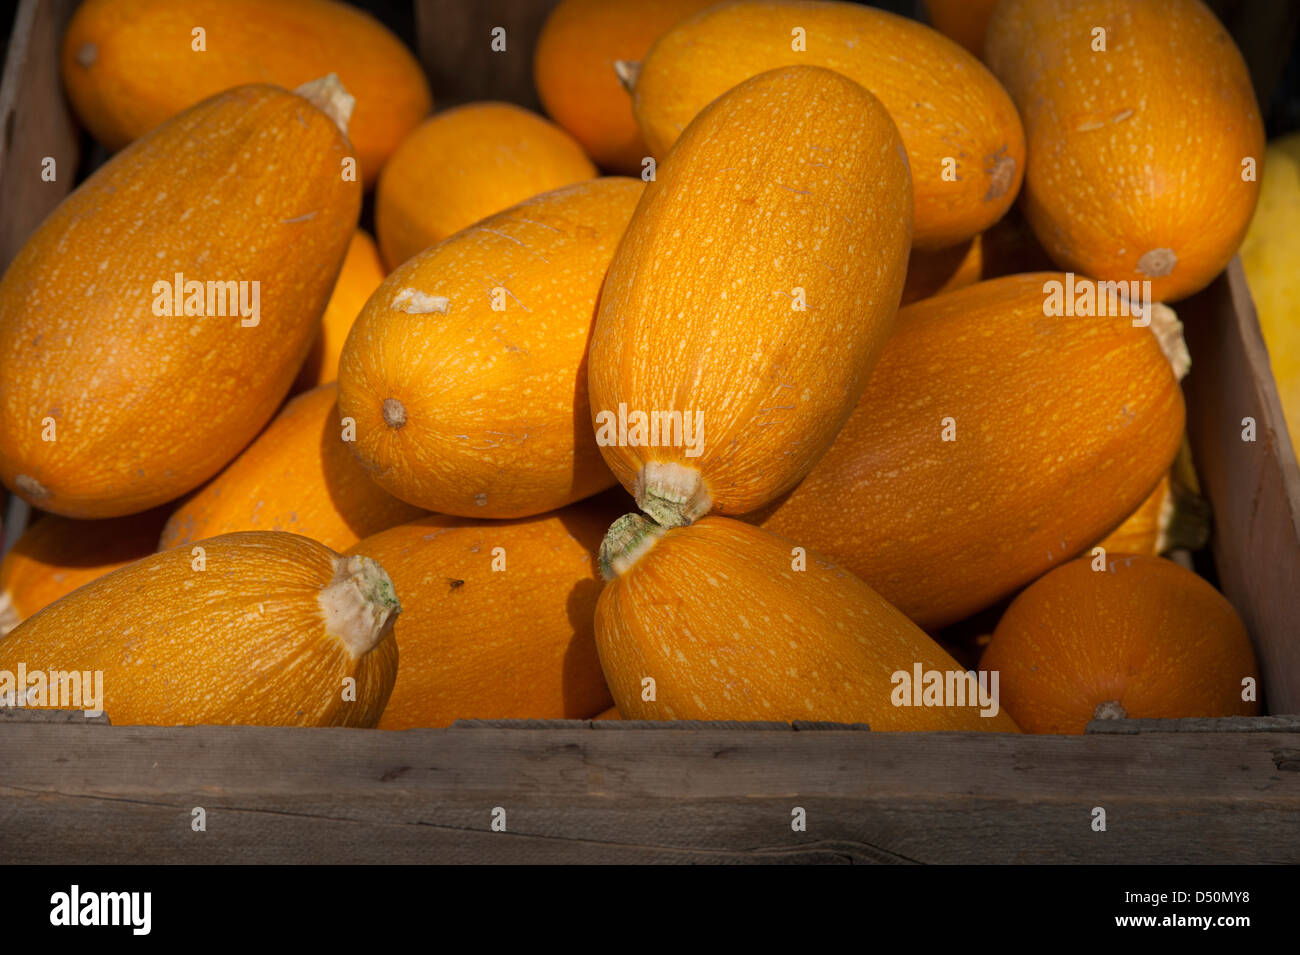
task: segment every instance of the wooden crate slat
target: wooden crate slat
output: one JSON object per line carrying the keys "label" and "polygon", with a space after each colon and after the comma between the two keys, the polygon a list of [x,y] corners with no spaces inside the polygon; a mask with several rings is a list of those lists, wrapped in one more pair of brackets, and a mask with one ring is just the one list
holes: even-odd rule
{"label": "wooden crate slat", "polygon": [[1087,724],[1086,733],[1093,734],[1130,735],[1144,733],[1178,732],[1213,733],[1300,732],[1300,715],[1280,715],[1276,716],[1209,718],[1155,719],[1102,719],[1092,720]]}

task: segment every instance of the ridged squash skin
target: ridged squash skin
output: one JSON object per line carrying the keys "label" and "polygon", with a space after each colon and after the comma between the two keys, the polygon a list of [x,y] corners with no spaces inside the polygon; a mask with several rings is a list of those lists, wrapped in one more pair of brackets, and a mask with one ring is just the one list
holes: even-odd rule
{"label": "ridged squash skin", "polygon": [[[98,519],[143,511],[189,491],[224,467],[273,415],[304,359],[355,227],[361,199],[360,183],[340,179],[340,161],[351,149],[333,120],[302,97],[270,86],[242,86],[189,109],[119,153],[62,202],[29,239],[0,281],[0,479],[36,506],[66,516]],[[187,282],[243,282],[250,313],[254,289],[258,294],[258,317],[156,314],[174,298],[154,285],[172,286],[178,273]]]}
{"label": "ridged squash skin", "polygon": [[[608,580],[596,607],[596,640],[602,665],[619,714],[625,719],[743,720],[868,722],[873,730],[1018,731],[1003,711],[984,718],[977,707],[894,705],[895,673],[921,670],[958,671],[962,669],[941,647],[854,575],[809,551],[805,570],[794,569],[795,543],[738,521],[710,515],[688,526],[663,530],[632,514],[646,532],[611,547],[622,528],[615,524],[601,554],[624,553],[624,558],[606,562]],[[654,700],[644,699],[646,678],[654,680]]]}
{"label": "ridged squash skin", "polygon": [[[0,670],[15,674],[20,663],[29,671],[103,671],[103,708],[115,725],[225,724],[365,727],[375,725],[391,691],[397,667],[397,648],[392,636],[392,618],[400,611],[390,580],[374,562],[343,558],[313,540],[285,533],[253,532],[220,536],[203,542],[205,569],[198,569],[189,548],[154,554],[88,584],[25,621],[0,642]],[[355,679],[355,699],[345,699],[353,690],[344,679]]]}
{"label": "ridged squash skin", "polygon": [[378,560],[390,574],[406,608],[394,630],[402,655],[397,682],[378,726],[383,730],[446,726],[457,719],[588,719],[611,706],[594,644],[593,615],[601,584],[596,558],[602,535],[616,513],[599,499],[582,502],[557,512],[516,521],[481,521],[434,514],[370,537],[348,551]]}
{"label": "ridged squash skin", "polygon": [[[713,103],[696,118],[649,184],[609,269],[591,342],[589,366],[591,411],[605,461],[643,509],[662,522],[682,523],[711,510],[730,515],[755,509],[795,485],[823,454],[858,399],[893,322],[905,274],[911,231],[910,178],[898,133],[881,103],[850,79],[818,67],[786,67],[746,80]],[[630,412],[683,414],[679,432],[651,447],[605,429],[622,405]],[[684,432],[688,413],[701,425],[693,440]]]}
{"label": "ridged squash skin", "polygon": [[167,509],[161,508],[139,514],[93,522],[76,520],[53,515],[42,515],[29,525],[0,563],[0,635],[53,602],[89,582],[155,552],[159,534],[168,515]]}
{"label": "ridged squash skin", "polygon": [[[973,56],[936,31],[916,21],[855,3],[782,0],[742,0],[712,7],[678,24],[658,39],[643,62],[634,87],[634,110],[647,145],[660,161],[695,116],[711,101],[749,77],[782,66],[805,65],[830,68],[862,85],[879,99],[896,124],[907,152],[914,188],[914,244],[921,249],[943,248],[974,236],[1001,218],[1016,197],[1024,169],[1025,141],[1019,118],[1009,97],[987,69]],[[806,50],[795,50],[794,29],[804,29]],[[945,178],[946,159],[956,160],[956,178]]]}
{"label": "ridged squash skin", "polygon": [[1241,250],[1241,258],[1269,355],[1272,372],[1284,413],[1293,451],[1300,454],[1300,132],[1270,143],[1266,156],[1259,203]]}
{"label": "ridged squash skin", "polygon": [[[1025,732],[1082,734],[1091,718],[1179,718],[1259,715],[1259,672],[1255,654],[1243,623],[1231,604],[1204,579],[1168,560],[1152,556],[1118,555],[1107,558],[1105,571],[1094,569],[1091,557],[1068,562],[1041,578],[1016,598],[1001,619],[980,662],[980,670],[999,670],[1002,702]],[[1255,700],[1242,700],[1244,679],[1254,679]]]}
{"label": "ridged squash skin", "polygon": [[[1022,206],[1036,234],[1059,267],[1106,281],[1150,280],[1154,301],[1179,300],[1203,288],[1226,266],[1246,232],[1259,192],[1258,174],[1244,181],[1244,159],[1264,160],[1263,125],[1246,65],[1228,33],[1200,0],[1008,0],[997,8],[988,27],[986,61],[1015,101],[1024,121],[1029,150]],[[1105,30],[1106,52],[1093,52],[1094,30]]]}
{"label": "ridged squash skin", "polygon": [[299,373],[294,389],[303,391],[336,381],[340,356],[352,324],[370,296],[383,281],[387,274],[374,241],[364,230],[358,229],[349,244],[342,268],[321,320],[321,328]]}
{"label": "ridged squash skin", "polygon": [[376,233],[383,258],[390,272],[418,253],[482,219],[539,194],[594,177],[599,174],[576,141],[563,129],[529,110],[502,101],[466,104],[440,113],[419,126],[404,141],[385,168],[376,193],[375,213]]}
{"label": "ridged squash skin", "polygon": [[[84,0],[69,24],[62,47],[61,68],[64,87],[82,124],[109,150],[118,150],[181,111],[228,88],[251,83],[268,83],[291,89],[333,71],[356,100],[350,132],[361,173],[367,186],[374,182],[383,163],[432,107],[432,98],[421,67],[402,42],[373,17],[349,3],[318,0]],[[193,50],[195,27],[206,30],[203,52]]]}
{"label": "ridged squash skin", "polygon": [[373,295],[354,325],[340,362],[339,411],[357,422],[356,441],[348,446],[376,482],[397,497],[430,511],[479,518],[517,518],[546,512],[601,491],[614,483],[591,430],[586,377],[587,349],[605,271],[644,187],[637,179],[610,177],[580,183],[538,196],[460,232],[400,266]]}
{"label": "ridged squash skin", "polygon": [[983,57],[985,36],[988,24],[998,0],[925,0],[925,9],[932,26],[977,57]]}
{"label": "ridged squash skin", "polygon": [[640,134],[628,94],[615,70],[617,62],[634,63],[640,61],[653,43],[666,29],[717,0],[562,0],[552,9],[539,35],[533,58],[535,85],[545,111],[580,143],[585,151],[600,167],[611,172],[639,176],[644,158],[650,154]]}
{"label": "ridged squash skin", "polygon": [[1131,317],[1049,317],[1044,315],[1045,283],[1065,276],[1045,273],[997,279],[916,303],[904,309],[862,399],[826,456],[788,497],[748,519],[837,559],[925,629],[934,630],[986,607],[1095,543],[1143,502],[1170,467],[1184,432],[1184,404],[1176,376],[1150,327],[1133,327]]}
{"label": "ridged squash skin", "polygon": [[283,531],[311,538],[340,552],[363,538],[421,516],[421,510],[391,496],[370,479],[348,449],[343,437],[345,428],[336,407],[337,386],[329,383],[292,399],[261,435],[212,481],[188,498],[172,513],[157,543],[162,550],[237,531]]}

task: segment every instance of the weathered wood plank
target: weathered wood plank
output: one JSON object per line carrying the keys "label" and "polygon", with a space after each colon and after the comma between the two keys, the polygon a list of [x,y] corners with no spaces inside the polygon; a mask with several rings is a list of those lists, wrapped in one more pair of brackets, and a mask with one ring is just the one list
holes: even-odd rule
{"label": "weathered wood plank", "polygon": [[1087,724],[1086,733],[1093,734],[1133,735],[1141,733],[1183,732],[1200,733],[1213,733],[1300,732],[1300,715],[1280,715],[1278,716],[1210,718],[1156,719],[1112,719],[1092,720]]}
{"label": "weathered wood plank", "polygon": [[[1197,470],[1214,515],[1213,551],[1223,591],[1241,615],[1260,655],[1265,703],[1271,713],[1300,713],[1300,641],[1296,637],[1300,605],[1300,471],[1284,423],[1268,357],[1239,259],[1234,258],[1226,272],[1204,291],[1178,306],[1193,363],[1185,384],[1188,430]],[[1244,418],[1255,420],[1256,441],[1242,441]]]}
{"label": "weathered wood plank", "polygon": [[[523,733],[506,729],[376,731],[206,727],[170,728],[13,724],[0,733],[0,863],[147,861],[204,862],[629,862],[834,861],[883,862],[1300,862],[1300,733],[1167,733],[1057,737],[988,734],[900,734],[841,731],[747,733],[723,730],[612,733],[575,729]],[[1091,830],[1093,807],[1106,809],[1107,832]],[[207,812],[207,832],[190,830],[195,806]],[[489,831],[495,806],[506,812],[506,832]],[[796,806],[807,812],[807,832],[790,828]]]}

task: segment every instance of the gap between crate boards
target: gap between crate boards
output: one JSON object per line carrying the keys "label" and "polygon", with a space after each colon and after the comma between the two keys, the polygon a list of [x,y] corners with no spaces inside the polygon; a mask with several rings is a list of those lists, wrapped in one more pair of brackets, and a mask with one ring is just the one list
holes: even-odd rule
{"label": "gap between crate boards", "polygon": [[[1300,716],[1211,720],[1107,721],[1079,737],[980,733],[878,733],[823,724],[638,725],[616,721],[462,721],[447,729],[391,731],[246,727],[160,727],[91,725],[81,716],[29,710],[0,720],[0,862],[549,862],[1300,863]],[[196,808],[203,808],[206,830],[191,829]],[[1098,808],[1105,811],[1106,831],[1094,829]],[[804,828],[796,832],[792,819],[802,809]],[[492,831],[498,809],[506,829]]]}

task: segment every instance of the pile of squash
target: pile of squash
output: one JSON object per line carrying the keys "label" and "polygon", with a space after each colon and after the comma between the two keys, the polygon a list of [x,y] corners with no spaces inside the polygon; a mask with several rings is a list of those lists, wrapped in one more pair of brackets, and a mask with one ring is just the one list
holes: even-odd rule
{"label": "pile of squash", "polygon": [[[562,0],[535,47],[536,88],[550,119],[508,103],[469,103],[435,113],[423,73],[403,44],[369,15],[332,0],[86,0],[66,31],[61,74],[76,116],[113,155],[40,225],[0,281],[0,480],[40,513],[0,566],[0,672],[103,671],[104,708],[115,723],[441,727],[459,718],[840,721],[879,729],[1081,733],[1091,718],[1257,714],[1257,659],[1239,615],[1207,581],[1164,556],[1191,496],[1180,378],[1189,368],[1172,303],[1206,286],[1238,251],[1260,193],[1242,160],[1264,161],[1262,123],[1241,54],[1200,0],[931,2],[934,28],[854,3],[777,0]],[[1092,280],[1151,283],[1147,311],[1084,315],[1060,306],[1060,290]],[[977,640],[997,704],[945,696],[964,676],[961,623]],[[357,228],[370,188],[375,238]],[[21,686],[27,705],[58,705]]]}

